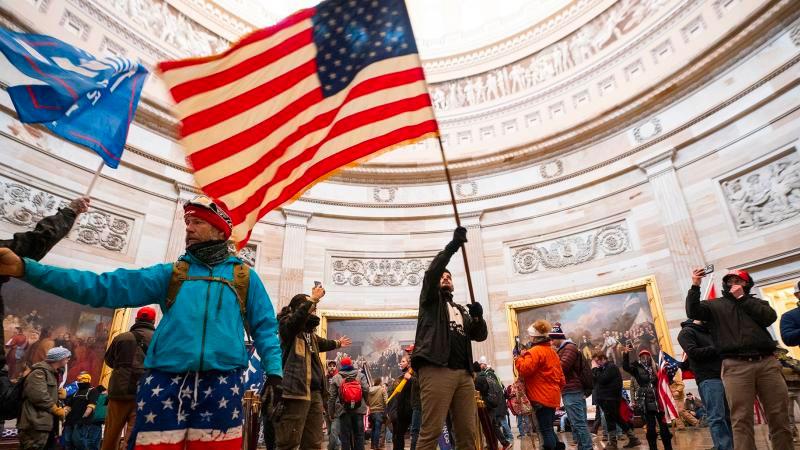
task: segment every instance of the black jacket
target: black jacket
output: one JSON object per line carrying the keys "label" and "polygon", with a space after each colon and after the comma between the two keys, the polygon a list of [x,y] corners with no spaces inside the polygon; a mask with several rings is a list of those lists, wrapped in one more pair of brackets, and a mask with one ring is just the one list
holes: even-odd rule
{"label": "black jacket", "polygon": [[627,352],[623,354],[623,369],[631,375],[635,382],[636,388],[633,394],[635,405],[640,412],[658,412],[660,409],[656,396],[658,380],[657,375],[658,371],[654,363],[651,363],[651,369],[650,373],[643,364],[637,360],[632,363],[630,361],[630,353]]}
{"label": "black jacket", "polygon": [[100,392],[97,388],[93,388],[90,383],[78,383],[78,391],[64,401],[65,406],[69,406],[71,410],[66,416],[64,424],[73,426],[76,425],[87,425],[92,424],[92,414],[85,418],[83,416],[89,406],[91,405],[95,409]]}
{"label": "black jacket", "polygon": [[608,401],[619,401],[622,397],[622,387],[623,385],[621,373],[617,366],[608,361],[605,366],[592,368],[593,380],[593,399],[595,402]]}
{"label": "black jacket", "polygon": [[[433,260],[425,273],[421,290],[414,350],[412,354],[411,364],[415,371],[426,365],[433,365],[447,368],[450,351],[448,300],[452,299],[452,294],[440,289],[440,280],[452,256],[459,248],[459,242],[451,241]],[[487,325],[482,317],[472,317],[462,305],[456,305],[462,313],[464,330],[468,339],[480,342],[485,340],[488,335]],[[467,345],[467,359],[464,366],[471,369],[472,363],[472,353],[471,346]]]}
{"label": "black jacket", "polygon": [[776,343],[766,328],[776,321],[777,315],[767,302],[749,294],[739,300],[735,299],[730,293],[725,292],[721,298],[700,302],[700,287],[692,286],[689,290],[686,301],[686,311],[689,318],[705,322],[722,359],[739,356],[771,355],[776,348]]}
{"label": "black jacket", "polygon": [[312,377],[321,377],[314,382],[319,383],[318,388],[322,395],[324,402],[327,402],[328,394],[325,372],[318,353],[334,350],[339,347],[337,341],[322,338],[318,336],[314,332],[306,333],[307,322],[311,316],[310,310],[313,305],[312,301],[304,301],[295,310],[279,316],[279,334],[281,343],[283,366],[283,378],[281,384],[283,398],[302,400],[311,400]]}
{"label": "black jacket", "polygon": [[[33,231],[15,233],[11,239],[0,239],[0,247],[9,248],[20,257],[27,257],[38,261],[45,256],[51,248],[70,232],[77,215],[71,208],[62,208],[56,214],[44,218],[38,222]],[[2,295],[2,285],[10,279],[4,276],[0,276],[0,318],[5,317],[4,306]],[[5,365],[5,353],[0,351],[0,371]],[[3,327],[0,327],[0,342],[6,343]]]}
{"label": "black jacket", "polygon": [[109,383],[108,398],[116,400],[133,400],[136,396],[138,383],[145,370],[144,365],[144,359],[155,329],[154,324],[146,321],[138,321],[131,326],[130,331],[116,335],[105,354],[104,359],[107,365],[113,369]]}
{"label": "black jacket", "polygon": [[721,360],[718,352],[714,346],[713,340],[707,328],[703,325],[694,324],[690,319],[681,323],[682,327],[677,339],[684,351],[688,356],[689,366],[694,373],[697,383],[710,379],[721,379]]}

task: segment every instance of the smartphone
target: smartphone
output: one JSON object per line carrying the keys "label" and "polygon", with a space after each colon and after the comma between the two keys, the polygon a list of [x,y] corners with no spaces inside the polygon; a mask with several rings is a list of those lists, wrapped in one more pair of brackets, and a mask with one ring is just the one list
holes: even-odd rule
{"label": "smartphone", "polygon": [[714,265],[712,264],[707,264],[704,268],[704,274],[707,275],[714,272]]}
{"label": "smartphone", "polygon": [[319,287],[323,284],[319,281],[314,281],[314,287]]}

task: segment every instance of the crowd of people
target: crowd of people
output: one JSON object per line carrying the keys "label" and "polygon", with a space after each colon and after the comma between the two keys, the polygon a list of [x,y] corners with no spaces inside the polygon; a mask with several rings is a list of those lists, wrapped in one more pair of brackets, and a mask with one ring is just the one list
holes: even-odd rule
{"label": "crowd of people", "polygon": [[[69,336],[49,337],[44,327],[37,342],[28,345],[15,335],[6,343],[0,387],[22,387],[17,424],[21,449],[50,449],[59,438],[65,448],[90,449],[147,448],[154,445],[241,449],[243,432],[243,372],[249,363],[244,338],[249,335],[262,360],[265,381],[261,394],[264,439],[268,449],[320,448],[327,438],[328,449],[378,449],[390,442],[395,449],[404,449],[407,435],[412,449],[433,450],[441,439],[454,443],[454,449],[472,449],[480,438],[491,448],[510,448],[513,442],[509,412],[517,416],[519,436],[538,435],[545,450],[565,449],[565,441],[554,430],[554,422],[569,423],[577,450],[593,449],[586,399],[590,394],[597,409],[594,422],[606,430],[609,449],[618,448],[620,436],[625,436],[627,449],[642,444],[634,432],[632,416],[641,416],[649,449],[672,449],[672,434],[655,357],[658,346],[653,324],[641,323],[626,331],[602,330],[602,341],[568,339],[560,324],[537,319],[529,329],[530,341],[513,351],[517,379],[505,386],[484,356],[474,361],[471,342],[486,340],[488,333],[480,303],[460,304],[453,301],[453,278],[445,266],[467,240],[466,229],[456,228],[453,238],[432,261],[422,282],[415,345],[386,352],[373,364],[343,353],[353,343],[346,335],[334,340],[319,336],[317,308],[325,295],[324,287],[316,284],[309,294],[299,293],[276,315],[259,277],[228,250],[231,222],[225,209],[203,196],[185,204],[186,252],[177,262],[101,274],[49,266],[36,262],[68,232],[76,216],[88,208],[88,199],[79,199],[37,225],[36,229],[0,243],[0,275],[18,277],[39,288],[83,305],[112,308],[139,307],[132,329],[115,337],[103,358],[113,370],[107,391],[89,372],[64,373],[76,349]],[[716,449],[754,448],[753,403],[760,398],[769,427],[773,449],[792,449],[788,393],[768,327],[778,319],[774,309],[751,293],[754,283],[747,271],[733,271],[724,276],[721,298],[700,302],[700,286],[704,271],[694,270],[685,306],[688,317],[677,339],[688,358],[683,367],[695,371],[700,397],[684,392],[678,379],[672,385],[681,424],[698,425],[707,423]],[[800,345],[800,308],[781,318],[783,338],[788,345]],[[52,341],[39,360],[29,362],[27,354],[46,341]],[[320,353],[337,352],[340,357],[324,366]],[[622,370],[631,377],[631,397],[623,389]],[[146,305],[158,303],[164,316],[155,328],[156,310]],[[25,326],[36,326],[35,311],[24,318]],[[25,348],[23,369],[18,368],[19,348]],[[14,386],[7,370],[20,377]],[[62,390],[65,378],[75,382]],[[794,291],[800,300],[800,283]]]}

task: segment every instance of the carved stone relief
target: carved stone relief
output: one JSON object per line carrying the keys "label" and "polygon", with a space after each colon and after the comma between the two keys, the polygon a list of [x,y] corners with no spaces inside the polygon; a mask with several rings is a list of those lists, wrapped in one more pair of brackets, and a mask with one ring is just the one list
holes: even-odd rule
{"label": "carved stone relief", "polygon": [[468,181],[466,182],[462,182],[456,183],[454,190],[457,196],[463,198],[472,197],[478,194],[478,187],[477,182],[473,181]]}
{"label": "carved stone relief", "polygon": [[524,274],[582,264],[591,260],[619,254],[631,250],[630,238],[626,224],[623,221],[583,232],[545,241],[512,247],[512,264],[515,274]]}
{"label": "carved stone relief", "polygon": [[562,175],[564,170],[563,163],[561,160],[556,159],[542,164],[539,167],[539,173],[543,179],[550,179]]}
{"label": "carved stone relief", "polygon": [[763,229],[780,223],[800,215],[800,158],[795,151],[768,164],[756,167],[740,174],[733,178],[721,182],[723,194],[737,231],[745,232]]}
{"label": "carved stone relief", "polygon": [[254,244],[248,244],[238,252],[238,257],[242,259],[244,263],[252,268],[256,268],[257,246]]}
{"label": "carved stone relief", "polygon": [[82,19],[68,10],[65,11],[59,23],[60,26],[67,28],[70,32],[79,36],[82,40],[87,41],[91,27]]}
{"label": "carved stone relief", "polygon": [[431,85],[430,93],[434,106],[439,112],[478,104],[521,92],[543,83],[591,59],[598,53],[618,41],[650,16],[669,3],[665,0],[631,0],[619,2],[571,34],[536,53],[512,64],[474,76]]}
{"label": "carved stone relief", "polygon": [[[33,187],[25,185],[9,179],[0,178],[0,220],[31,229],[44,217],[54,214],[60,208],[69,204],[67,199]],[[92,207],[88,212],[79,216],[68,238],[78,242],[116,252],[124,252],[129,244],[134,223],[134,219],[120,216]]]}
{"label": "carved stone relief", "polygon": [[790,38],[794,44],[794,45],[799,46],[800,46],[800,25],[798,25],[791,30],[790,34]]}
{"label": "carved stone relief", "polygon": [[335,256],[331,258],[332,268],[332,280],[336,285],[386,287],[417,286],[421,284],[425,271],[433,258],[356,258]]}
{"label": "carved stone relief", "polygon": [[200,26],[185,15],[171,7],[165,0],[113,0],[111,3],[115,9],[131,20],[133,26],[160,41],[164,42],[189,55],[207,55],[221,51],[227,48],[230,43],[226,40]]}
{"label": "carved stone relief", "polygon": [[394,201],[396,194],[398,190],[398,187],[375,187],[373,190],[373,198],[375,202],[380,203],[391,203]]}
{"label": "carved stone relief", "polygon": [[637,143],[641,143],[646,141],[658,135],[662,132],[662,126],[660,120],[656,117],[654,117],[634,128],[633,133],[635,139]]}

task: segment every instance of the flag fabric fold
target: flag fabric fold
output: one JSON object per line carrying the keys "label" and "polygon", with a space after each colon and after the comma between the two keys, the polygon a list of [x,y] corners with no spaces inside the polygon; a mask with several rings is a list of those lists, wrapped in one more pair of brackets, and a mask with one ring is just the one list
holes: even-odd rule
{"label": "flag fabric fold", "polygon": [[301,10],[277,24],[248,35],[223,53],[209,57],[159,63],[161,75],[174,99],[181,124],[181,142],[198,184],[206,194],[222,202],[230,210],[234,225],[232,238],[242,247],[258,219],[288,201],[297,197],[315,182],[348,165],[354,164],[396,147],[435,135],[438,130],[404,0],[327,0],[312,8]]}
{"label": "flag fabric fold", "polygon": [[680,362],[668,354],[662,351],[660,354],[657,377],[657,397],[660,405],[664,412],[665,419],[668,423],[678,418],[678,409],[671,392],[670,385],[680,366]]}
{"label": "flag fabric fold", "polygon": [[40,123],[62,138],[87,147],[98,153],[109,167],[117,168],[126,141],[130,124],[133,119],[148,72],[144,66],[128,59],[117,57],[97,58],[82,50],[50,36],[20,33],[0,29],[0,71],[21,123]]}

